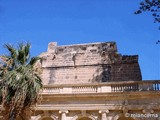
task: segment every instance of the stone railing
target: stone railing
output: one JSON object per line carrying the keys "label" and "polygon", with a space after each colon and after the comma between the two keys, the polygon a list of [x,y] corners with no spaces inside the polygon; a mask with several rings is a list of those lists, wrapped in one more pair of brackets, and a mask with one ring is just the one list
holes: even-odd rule
{"label": "stone railing", "polygon": [[117,92],[123,92],[140,91],[160,91],[160,80],[151,81],[147,80],[145,81],[141,81],[135,82],[137,81],[121,82],[117,82],[101,83],[83,84],[78,84],[72,85],[74,84],[55,85],[45,85],[41,93],[42,94],[69,94],[86,93],[100,93]]}

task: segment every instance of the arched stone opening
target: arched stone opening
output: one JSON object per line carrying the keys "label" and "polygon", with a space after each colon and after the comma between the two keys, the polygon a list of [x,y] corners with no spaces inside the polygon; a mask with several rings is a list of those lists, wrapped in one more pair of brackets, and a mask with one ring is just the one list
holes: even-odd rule
{"label": "arched stone opening", "polygon": [[74,116],[71,120],[98,120],[98,119],[94,117],[94,116],[90,114],[86,114],[85,116],[81,114],[78,114]]}
{"label": "arched stone opening", "polygon": [[44,117],[39,120],[55,120],[53,118],[49,117]]}
{"label": "arched stone opening", "polygon": [[112,120],[139,120],[137,118],[127,117],[122,113],[123,114],[118,114],[115,116],[114,116]]}
{"label": "arched stone opening", "polygon": [[126,117],[122,116],[123,117],[119,117],[118,120],[136,120],[130,117]]}
{"label": "arched stone opening", "polygon": [[38,115],[34,120],[58,120],[56,116],[52,115],[48,115],[40,114],[42,115]]}
{"label": "arched stone opening", "polygon": [[93,120],[91,118],[85,117],[81,117],[81,118],[76,119],[78,120]]}

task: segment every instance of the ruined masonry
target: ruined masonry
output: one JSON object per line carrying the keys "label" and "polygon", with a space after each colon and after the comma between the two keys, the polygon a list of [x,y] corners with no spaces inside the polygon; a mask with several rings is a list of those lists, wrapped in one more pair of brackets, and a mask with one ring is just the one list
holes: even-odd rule
{"label": "ruined masonry", "polygon": [[41,54],[40,57],[42,57],[42,62],[41,66],[43,69],[43,71],[41,76],[43,81],[45,85],[50,84],[69,84],[90,83],[107,82],[128,81],[141,81],[142,79],[140,69],[138,62],[138,55],[129,56],[119,54],[117,50],[117,47],[115,42],[94,43],[86,44],[80,44],[64,46],[57,46],[57,42],[51,42],[48,46],[48,51]]}

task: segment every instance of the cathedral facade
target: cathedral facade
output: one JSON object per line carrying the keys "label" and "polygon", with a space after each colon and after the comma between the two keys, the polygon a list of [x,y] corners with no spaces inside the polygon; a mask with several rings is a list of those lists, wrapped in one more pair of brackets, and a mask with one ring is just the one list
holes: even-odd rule
{"label": "cathedral facade", "polygon": [[48,46],[48,50],[40,55],[42,58],[42,62],[37,64],[42,68],[42,72],[41,77],[43,81],[44,87],[43,91],[40,93],[43,99],[42,99],[41,103],[36,106],[35,110],[32,114],[32,120],[160,120],[160,81],[156,80],[152,80],[142,81],[141,73],[137,55],[122,55],[118,53],[116,43],[114,42],[96,43],[82,44],[63,46],[57,46],[57,42],[51,42]]}

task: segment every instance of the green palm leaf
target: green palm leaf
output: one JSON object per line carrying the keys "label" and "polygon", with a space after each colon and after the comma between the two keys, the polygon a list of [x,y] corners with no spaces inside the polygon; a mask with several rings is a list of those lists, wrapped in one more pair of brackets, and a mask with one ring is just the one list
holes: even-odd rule
{"label": "green palm leaf", "polygon": [[37,57],[34,57],[30,58],[30,43],[20,43],[17,49],[11,45],[7,44],[5,44],[5,48],[8,50],[9,54],[10,55],[0,56],[0,101],[5,109],[6,114],[3,119],[8,120],[14,120],[18,118],[20,116],[24,116],[24,114],[26,115],[26,110],[27,112],[30,108],[32,106],[36,103],[37,103],[39,99],[39,95],[38,95],[43,86],[42,84],[42,80],[41,79],[34,68],[35,63],[41,58]]}

